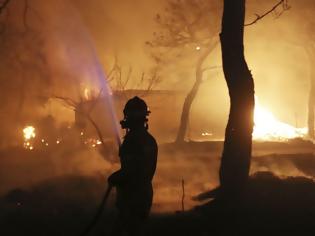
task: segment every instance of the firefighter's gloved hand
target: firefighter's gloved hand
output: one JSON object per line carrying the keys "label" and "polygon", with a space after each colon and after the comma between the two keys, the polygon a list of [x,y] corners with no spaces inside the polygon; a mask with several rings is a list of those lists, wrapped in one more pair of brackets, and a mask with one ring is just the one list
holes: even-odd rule
{"label": "firefighter's gloved hand", "polygon": [[108,177],[108,181],[109,185],[116,186],[120,184],[121,180],[121,171],[117,171],[115,172]]}

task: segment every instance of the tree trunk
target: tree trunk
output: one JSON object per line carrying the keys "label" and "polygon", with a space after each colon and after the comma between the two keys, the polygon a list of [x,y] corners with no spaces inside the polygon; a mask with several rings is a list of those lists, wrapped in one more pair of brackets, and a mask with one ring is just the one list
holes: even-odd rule
{"label": "tree trunk", "polygon": [[[313,139],[315,138],[314,129],[314,117],[315,99],[315,74],[313,68],[311,64],[310,84],[310,90],[308,104],[308,134],[311,139]],[[311,46],[307,48],[306,51],[309,57],[310,63],[312,63],[313,62],[315,58],[314,53],[314,48],[315,47]]]}
{"label": "tree trunk", "polygon": [[202,66],[205,60],[216,46],[216,42],[208,47],[207,47],[203,53],[202,53],[197,62],[195,74],[195,81],[193,86],[189,93],[187,95],[184,102],[181,115],[180,123],[177,136],[176,139],[176,143],[180,143],[184,142],[187,129],[189,122],[189,116],[191,108],[191,106],[196,96],[200,86],[201,85],[204,71],[203,72]]}
{"label": "tree trunk", "polygon": [[[199,89],[200,85],[202,81],[198,79],[196,74],[196,79],[192,88],[185,98],[184,104],[182,110],[180,124],[176,140],[176,143],[180,143],[184,142],[185,136],[186,134],[189,121],[189,115],[193,101]],[[202,75],[199,76],[202,77]]]}
{"label": "tree trunk", "polygon": [[22,74],[20,78],[21,80],[21,81],[19,89],[19,93],[18,102],[16,110],[16,112],[15,116],[17,124],[21,125],[20,124],[22,120],[22,116],[24,109],[25,104],[26,88],[26,81],[24,76],[23,78]]}
{"label": "tree trunk", "polygon": [[224,148],[223,150],[220,169],[220,182],[223,193],[237,193],[246,183],[248,179],[250,166],[252,145],[253,118],[254,106],[254,82],[250,71],[245,60],[244,53],[243,37],[244,31],[245,5],[245,0],[224,0],[224,9],[222,21],[222,31],[220,35],[223,65],[223,69],[229,92],[230,100],[230,112],[225,134]]}

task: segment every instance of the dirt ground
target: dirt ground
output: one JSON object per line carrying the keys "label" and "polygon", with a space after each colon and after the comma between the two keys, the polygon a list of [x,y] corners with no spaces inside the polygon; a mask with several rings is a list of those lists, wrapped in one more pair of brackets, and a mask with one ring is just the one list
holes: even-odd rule
{"label": "dirt ground", "polygon": [[[221,203],[218,199],[209,203],[209,199],[199,202],[191,199],[197,195],[212,189],[218,186],[218,172],[222,147],[222,142],[192,142],[179,146],[172,144],[160,145],[159,160],[154,183],[155,195],[152,210],[152,216],[148,225],[149,235],[210,235],[211,231],[215,235],[230,235],[230,231],[221,229],[223,223],[236,224],[238,235],[251,232],[251,228],[261,228],[282,230],[286,227],[300,227],[300,232],[313,227],[312,219],[315,214],[315,185],[313,181],[315,174],[315,165],[314,146],[310,143],[297,140],[290,143],[255,143],[254,147],[251,171],[252,175],[250,188],[242,199],[232,203],[235,207],[229,208],[231,204]],[[15,151],[6,150],[1,153],[0,179],[1,187],[0,210],[0,235],[77,235],[89,221],[95,213],[106,187],[106,179],[109,173],[118,168],[117,164],[106,162],[99,156],[89,153],[75,157],[69,157],[67,161],[59,159],[53,160],[54,155],[42,156],[43,152],[34,153]],[[95,235],[103,235],[111,225],[115,216],[114,202],[115,192],[110,197],[108,204],[100,224],[96,228]],[[244,219],[234,222],[236,218],[226,217],[232,212],[237,215],[241,215]],[[182,212],[183,182],[185,191],[184,206],[186,212]],[[279,219],[279,224],[274,223]],[[212,222],[211,228],[208,222]],[[283,212],[285,216],[282,220]],[[248,224],[252,226],[247,228]]]}

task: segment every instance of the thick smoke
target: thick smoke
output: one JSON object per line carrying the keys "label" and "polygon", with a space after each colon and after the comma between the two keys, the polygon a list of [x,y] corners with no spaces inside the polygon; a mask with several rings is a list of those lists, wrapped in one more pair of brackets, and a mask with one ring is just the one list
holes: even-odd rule
{"label": "thick smoke", "polygon": [[[159,0],[115,1],[105,0],[81,1],[44,1],[34,0],[29,2],[30,6],[27,16],[27,28],[23,22],[23,4],[16,2],[10,5],[7,13],[1,17],[1,22],[7,30],[1,32],[1,86],[2,104],[0,118],[2,126],[1,138],[0,175],[0,194],[16,188],[30,189],[45,180],[71,175],[90,176],[101,175],[104,179],[119,166],[111,162],[109,157],[96,149],[80,147],[80,129],[76,130],[71,136],[73,143],[48,150],[36,149],[32,151],[23,149],[22,129],[25,125],[38,124],[50,115],[56,124],[47,126],[47,133],[74,125],[75,117],[74,107],[68,107],[53,96],[63,96],[79,102],[84,95],[84,89],[97,90],[99,85],[95,74],[93,56],[89,43],[93,43],[104,69],[110,73],[116,55],[122,68],[133,68],[134,74],[128,88],[134,88],[135,83],[144,71],[148,71],[154,64],[144,41],[150,40],[154,31],[160,30],[154,20],[155,14],[164,12],[164,2]],[[312,28],[309,27],[315,7],[313,1],[291,0],[291,9],[277,18],[270,16],[255,25],[246,28],[245,47],[248,63],[256,81],[256,93],[262,104],[275,114],[279,119],[292,125],[305,126],[311,64],[302,45],[311,40]],[[195,148],[190,154],[161,147],[157,173],[154,182],[155,190],[154,211],[173,211],[181,209],[182,188],[181,184],[184,179],[186,192],[185,204],[188,209],[196,204],[191,198],[199,193],[218,186],[218,172],[221,150],[201,147]],[[170,60],[163,70],[160,83],[154,89],[162,90],[145,97],[152,112],[150,119],[150,130],[157,138],[160,144],[174,140],[176,133],[182,104],[185,96],[193,81],[193,64],[190,57]],[[208,72],[192,108],[188,134],[188,138],[194,140],[207,139],[201,136],[202,132],[213,133],[212,139],[222,139],[227,118],[229,102],[228,95],[221,68],[220,48],[218,46],[208,60],[209,64],[219,66],[216,70]],[[308,155],[298,159],[293,156],[286,157],[275,155],[253,158],[252,173],[259,171],[271,171],[280,176],[303,176],[313,178],[314,174],[309,166],[314,164]],[[247,21],[268,9],[275,1],[248,1],[248,10]],[[121,116],[122,107],[126,98],[117,101],[117,113]],[[104,119],[100,117],[100,127]],[[41,137],[39,128],[39,142]]]}

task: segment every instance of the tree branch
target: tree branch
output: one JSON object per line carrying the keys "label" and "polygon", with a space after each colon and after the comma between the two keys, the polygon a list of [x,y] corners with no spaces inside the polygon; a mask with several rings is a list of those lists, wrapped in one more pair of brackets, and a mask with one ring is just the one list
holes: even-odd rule
{"label": "tree branch", "polygon": [[53,96],[53,98],[60,100],[64,102],[69,106],[74,108],[76,107],[78,103],[72,99],[70,98],[59,96]]}
{"label": "tree branch", "polygon": [[87,112],[77,109],[79,103],[70,98],[59,96],[53,96],[53,98],[58,99],[64,102],[69,106],[76,112],[80,113],[80,114],[84,115],[94,128],[101,142],[104,149],[107,149],[107,146],[105,142],[104,141],[104,137],[101,131],[101,130],[97,124],[94,120],[91,115],[91,113],[94,108],[97,101],[100,97],[102,93],[102,89],[99,93],[98,98],[94,100]]}
{"label": "tree branch", "polygon": [[265,12],[265,13],[261,15],[255,14],[256,16],[256,20],[255,18],[252,22],[248,23],[247,23],[243,26],[250,26],[256,23],[268,15],[276,11],[277,8],[282,5],[282,11],[277,15],[280,15],[285,11],[291,8],[290,7],[288,4],[288,0],[281,0],[269,10]]}
{"label": "tree branch", "polygon": [[11,0],[5,0],[0,6],[0,15],[2,13],[5,8],[6,8],[10,1]]}
{"label": "tree branch", "polygon": [[28,0],[24,0],[24,4],[23,17],[23,23],[25,30],[26,33],[29,29],[29,26],[27,20],[27,14],[29,9],[29,5]]}
{"label": "tree branch", "polygon": [[204,68],[203,67],[202,72],[204,72],[210,70],[220,69],[223,67],[221,66],[212,66]]}

